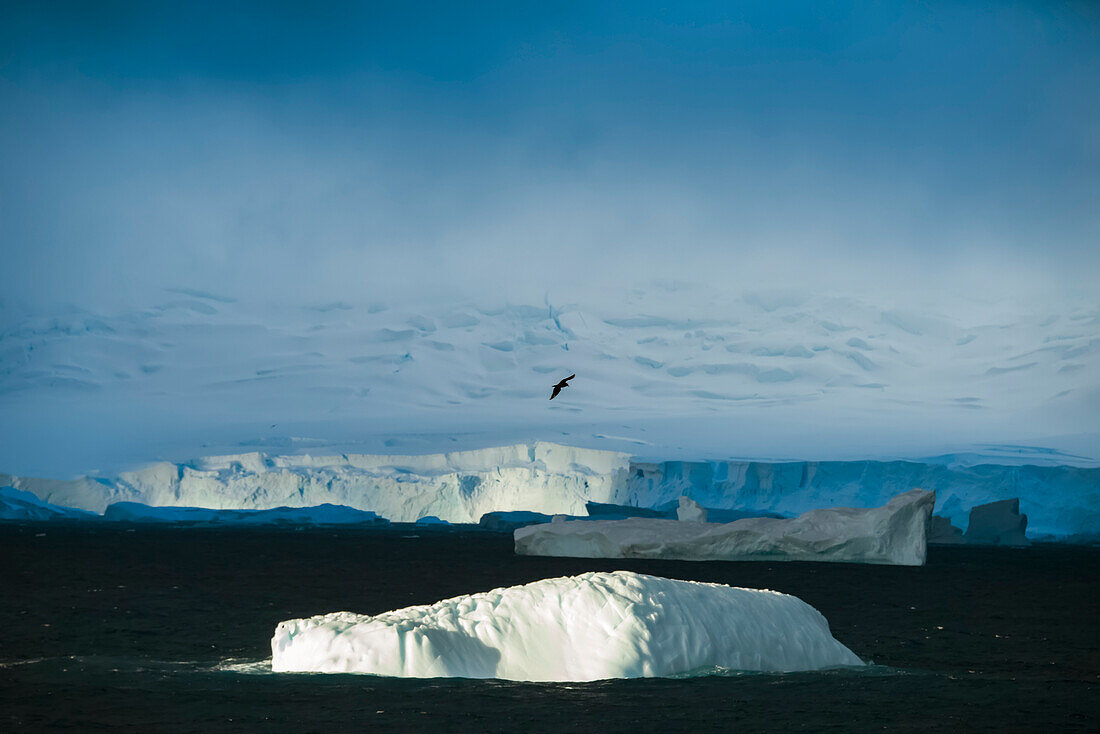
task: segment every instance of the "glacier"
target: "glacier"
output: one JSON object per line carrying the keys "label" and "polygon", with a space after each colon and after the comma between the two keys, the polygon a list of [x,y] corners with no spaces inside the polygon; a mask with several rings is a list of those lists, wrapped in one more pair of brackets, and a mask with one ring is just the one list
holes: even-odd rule
{"label": "glacier", "polygon": [[491,678],[524,681],[586,681],[616,678],[664,677],[719,670],[785,672],[863,665],[863,661],[831,635],[826,618],[799,598],[777,592],[675,580],[621,571],[548,579],[370,616],[341,612],[279,622],[271,641],[273,672],[361,673],[385,676],[424,678],[442,677]]}
{"label": "glacier", "polygon": [[575,448],[547,442],[534,442],[486,449],[414,456],[365,454],[269,456],[260,452],[203,458],[186,464],[158,463],[123,473],[112,483],[85,479],[70,482],[30,479],[0,474],[0,481],[25,489],[48,501],[101,513],[114,502],[136,502],[153,506],[184,506],[223,510],[268,510],[280,507],[308,507],[329,503],[371,512],[396,522],[414,522],[429,515],[451,523],[474,523],[491,511],[528,510],[545,514],[583,514],[587,500],[611,501],[621,490],[628,470],[629,456],[618,452]]}
{"label": "glacier", "polygon": [[[0,331],[0,393],[5,421],[0,427],[0,470],[27,476],[73,476],[98,470],[108,477],[151,457],[182,458],[253,451],[376,454],[441,452],[539,439],[633,453],[646,460],[776,458],[909,458],[975,451],[989,464],[1096,462],[1100,426],[1086,399],[1100,382],[1097,299],[1053,312],[1002,303],[977,312],[969,295],[949,306],[940,298],[908,312],[872,296],[680,290],[636,284],[640,288],[576,305],[552,300],[511,304],[490,293],[473,301],[348,301],[335,310],[289,301],[280,305],[211,297],[200,289],[143,296],[128,309],[90,311],[77,306],[4,310]],[[580,375],[567,400],[546,401],[549,382],[575,371]],[[1051,418],[1039,434],[1029,417],[1038,409]],[[977,438],[998,447],[992,453],[971,442]],[[977,498],[975,504],[1017,495]]]}
{"label": "glacier", "polygon": [[792,519],[752,518],[721,524],[695,520],[699,513],[689,512],[683,520],[639,518],[611,521],[567,522],[521,527],[514,532],[516,554],[592,558],[636,558],[705,561],[715,560],[828,561],[917,566],[925,564],[928,524],[935,498],[932,492],[913,490],[894,498],[883,507],[870,509],[834,508],[813,510]]}
{"label": "glacier", "polygon": [[489,512],[529,511],[543,515],[584,516],[590,510],[625,516],[651,507],[672,518],[681,497],[687,497],[705,508],[711,521],[730,520],[745,514],[789,516],[829,506],[875,507],[914,487],[937,492],[936,513],[965,529],[971,508],[993,502],[1019,498],[1020,511],[1028,516],[1028,531],[1043,537],[1089,536],[1100,530],[1100,467],[941,463],[910,461],[640,461],[623,452],[571,447],[543,440],[507,446],[423,455],[372,454],[274,455],[258,452],[201,458],[185,463],[160,462],[126,472],[113,479],[83,478],[71,481],[0,475],[0,484],[28,491],[44,502],[101,513],[113,502],[138,502],[146,505],[261,510],[334,504],[374,513],[396,522],[412,522],[429,515],[451,523],[476,523]]}
{"label": "glacier", "polygon": [[971,508],[1000,500],[1019,499],[1021,512],[1027,514],[1029,531],[1053,537],[1096,532],[1100,525],[1100,467],[983,464],[968,465],[899,461],[865,461],[776,462],[756,461],[699,461],[631,462],[629,482],[621,503],[643,507],[656,507],[685,495],[707,507],[744,509],[795,515],[814,509],[833,506],[874,507],[903,492],[917,488],[936,492],[936,514],[946,517],[955,525],[966,528]]}

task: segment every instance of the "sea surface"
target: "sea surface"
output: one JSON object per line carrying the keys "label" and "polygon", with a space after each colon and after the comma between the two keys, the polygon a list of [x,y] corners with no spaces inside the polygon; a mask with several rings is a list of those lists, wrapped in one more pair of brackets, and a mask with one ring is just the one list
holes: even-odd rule
{"label": "sea surface", "polygon": [[[932,547],[926,566],[917,568],[827,563],[632,561],[515,557],[510,537],[467,529],[394,526],[382,529],[250,529],[162,528],[46,523],[0,525],[0,732],[41,730],[167,732],[252,731],[541,731],[564,732],[719,731],[1100,731],[1100,548],[1042,545],[1024,549]],[[687,678],[548,684],[453,679],[409,680],[357,675],[271,674],[269,637],[280,620],[339,610],[370,614],[548,577],[615,569],[787,592],[800,597],[826,615],[835,637],[873,665],[865,669],[792,674],[732,674]]]}

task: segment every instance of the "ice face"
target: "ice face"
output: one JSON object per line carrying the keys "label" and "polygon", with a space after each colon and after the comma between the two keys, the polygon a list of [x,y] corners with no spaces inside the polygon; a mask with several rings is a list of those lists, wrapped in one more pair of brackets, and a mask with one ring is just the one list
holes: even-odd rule
{"label": "ice face", "polygon": [[746,514],[793,515],[829,506],[875,507],[914,487],[937,492],[937,513],[964,528],[971,507],[1016,497],[1033,534],[1056,537],[1095,532],[1100,526],[1100,469],[1090,467],[866,461],[795,462],[720,461],[638,462],[625,453],[578,448],[541,441],[468,451],[419,455],[352,454],[278,456],[256,452],[203,458],[185,464],[157,463],[120,475],[117,479],[61,481],[0,475],[0,485],[10,484],[55,504],[102,513],[110,503],[128,501],[157,506],[188,506],[215,509],[266,509],[336,504],[374,513],[398,522],[412,522],[429,515],[454,523],[477,522],[485,513],[517,511],[585,516],[589,502],[599,511],[622,515],[638,513],[637,508],[662,508],[675,518],[677,501],[685,496],[705,507],[710,521],[730,521]]}
{"label": "ice face", "polygon": [[112,502],[127,501],[156,506],[183,506],[221,510],[266,510],[282,507],[308,507],[329,503],[369,511],[396,522],[412,522],[429,515],[448,522],[475,523],[486,513],[494,511],[527,510],[548,514],[583,515],[588,499],[606,501],[623,492],[630,456],[618,452],[582,449],[542,441],[476,450],[411,456],[351,454],[323,456],[271,456],[261,453],[208,457],[185,464],[157,463],[123,474],[108,484],[86,480],[68,482],[11,477],[12,483],[58,503],[102,513]]}
{"label": "ice face", "polygon": [[517,554],[599,558],[661,558],[687,560],[790,560],[831,561],[922,566],[925,560],[927,527],[935,498],[934,493],[914,490],[893,499],[883,507],[870,509],[838,508],[814,510],[792,519],[750,518],[724,524],[643,518],[609,521],[572,522],[519,528],[514,533]]}
{"label": "ice face", "polygon": [[988,464],[971,465],[900,461],[761,462],[753,461],[641,462],[631,462],[626,494],[622,502],[641,507],[655,507],[686,494],[707,508],[741,508],[792,515],[829,506],[874,507],[914,487],[937,492],[937,513],[960,527],[966,527],[970,508],[995,501],[1019,498],[1019,509],[1028,515],[1028,528],[1035,533],[1057,536],[1094,532],[1100,525],[1100,469],[1091,467]]}
{"label": "ice face", "polygon": [[280,622],[272,639],[272,669],[277,672],[346,672],[405,677],[456,677],[543,681],[580,681],[613,678],[661,677],[717,668],[745,671],[800,671],[863,664],[857,656],[831,636],[826,619],[816,610],[796,597],[775,592],[673,580],[621,571],[551,579],[384,613],[373,617],[343,612]]}

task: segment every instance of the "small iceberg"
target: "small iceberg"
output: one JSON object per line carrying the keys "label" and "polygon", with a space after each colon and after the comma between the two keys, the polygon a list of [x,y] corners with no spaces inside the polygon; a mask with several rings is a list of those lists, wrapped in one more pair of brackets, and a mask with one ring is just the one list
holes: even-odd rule
{"label": "small iceberg", "polygon": [[796,597],[776,592],[677,580],[620,571],[554,578],[370,616],[342,612],[280,622],[272,639],[272,670],[278,672],[356,673],[415,678],[450,677],[528,681],[585,681],[616,678],[669,677],[705,670],[793,672],[864,664],[853,652],[832,637],[827,621],[817,610]]}

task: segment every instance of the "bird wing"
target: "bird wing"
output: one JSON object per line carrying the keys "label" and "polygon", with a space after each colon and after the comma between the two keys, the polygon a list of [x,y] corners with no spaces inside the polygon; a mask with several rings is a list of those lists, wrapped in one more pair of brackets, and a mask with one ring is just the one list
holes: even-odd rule
{"label": "bird wing", "polygon": [[573,374],[563,380],[562,382],[567,382],[572,379],[576,377],[576,376],[577,375]]}
{"label": "bird wing", "polygon": [[550,400],[552,400],[559,394],[561,390],[560,386],[554,385],[552,395],[550,396]]}

